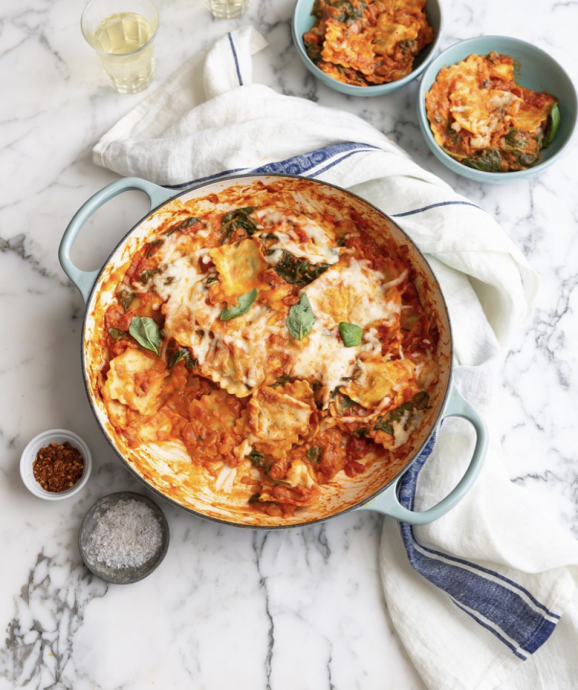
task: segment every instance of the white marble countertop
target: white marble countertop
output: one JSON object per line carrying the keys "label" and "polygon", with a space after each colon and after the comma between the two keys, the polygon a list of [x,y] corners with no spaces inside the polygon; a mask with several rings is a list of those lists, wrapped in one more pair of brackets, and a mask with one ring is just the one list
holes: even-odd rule
{"label": "white marble countertop", "polygon": [[[57,247],[69,219],[86,199],[116,176],[91,164],[91,149],[98,138],[147,94],[120,96],[107,87],[99,62],[80,34],[81,0],[4,0],[0,9],[0,324],[0,528],[2,549],[0,627],[6,638],[0,650],[0,690],[17,688],[138,689],[151,687],[214,690],[233,687],[281,690],[376,688],[424,689],[396,636],[384,604],[376,567],[382,518],[369,513],[351,514],[314,528],[266,534],[206,523],[163,504],[173,537],[165,563],[149,578],[130,587],[108,586],[90,576],[80,562],[76,540],[81,517],[97,498],[116,489],[144,490],[119,463],[96,425],[84,391],[79,359],[83,303],[58,266]],[[483,187],[452,174],[430,155],[416,125],[416,84],[387,98],[351,100],[317,83],[301,64],[291,42],[289,24],[294,0],[254,0],[248,13],[238,21],[213,20],[201,0],[161,0],[161,27],[157,42],[157,73],[152,89],[169,76],[183,61],[235,26],[253,22],[271,45],[255,58],[255,81],[358,114],[393,138],[422,164],[495,216],[543,277],[536,313],[516,340],[505,366],[499,396],[501,430],[510,476],[578,536],[578,428],[575,419],[578,390],[578,303],[578,274],[576,141],[562,160],[539,178],[496,187]],[[575,40],[578,6],[573,1],[529,4],[523,0],[445,0],[444,48],[461,39],[484,34],[512,35],[538,44],[562,62],[575,80],[578,75],[578,45]],[[88,487],[75,498],[51,504],[32,497],[22,485],[18,469],[19,455],[30,438],[44,429],[64,427],[79,433],[90,445],[96,465]],[[82,268],[99,268],[115,242],[146,210],[144,198],[130,192],[100,211],[79,240],[76,256]]]}

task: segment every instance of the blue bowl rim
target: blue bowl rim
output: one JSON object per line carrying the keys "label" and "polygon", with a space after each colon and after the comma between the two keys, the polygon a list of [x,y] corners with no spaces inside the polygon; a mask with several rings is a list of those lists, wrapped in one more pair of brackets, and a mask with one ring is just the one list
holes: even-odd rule
{"label": "blue bowl rim", "polygon": [[[483,35],[458,41],[444,50],[435,58],[436,62],[441,61],[448,52],[458,46],[464,46],[487,40],[507,40],[527,47],[534,51],[555,64],[566,78],[571,88],[567,100],[574,111],[574,121],[566,142],[561,147],[558,152],[546,160],[542,160],[534,166],[525,170],[508,172],[507,173],[482,171],[468,168],[459,163],[441,149],[433,136],[425,107],[425,84],[429,70],[441,70],[443,66],[435,67],[433,61],[429,63],[420,83],[417,102],[418,118],[427,144],[443,163],[450,169],[458,174],[470,177],[461,170],[465,167],[469,172],[488,179],[503,179],[504,182],[517,179],[523,179],[539,173],[552,165],[568,147],[574,136],[578,119],[578,96],[573,82],[565,68],[553,57],[543,49],[522,39],[503,35]],[[451,65],[457,63],[451,61]]]}
{"label": "blue bowl rim", "polygon": [[[298,6],[307,2],[313,4],[314,0],[296,0],[291,23],[293,41],[297,48],[299,54],[313,74],[324,83],[326,79],[339,84],[346,88],[351,95],[360,94],[369,95],[368,88],[374,95],[384,95],[391,91],[395,90],[404,86],[424,72],[436,55],[439,46],[439,42],[443,32],[444,17],[441,0],[436,0],[439,9],[440,21],[439,28],[433,42],[424,48],[430,51],[424,60],[417,68],[401,79],[391,82],[363,87],[340,82],[318,68],[308,56],[303,46],[302,37],[297,32],[296,24],[297,10]],[[427,3],[431,0],[426,0],[426,11]]]}

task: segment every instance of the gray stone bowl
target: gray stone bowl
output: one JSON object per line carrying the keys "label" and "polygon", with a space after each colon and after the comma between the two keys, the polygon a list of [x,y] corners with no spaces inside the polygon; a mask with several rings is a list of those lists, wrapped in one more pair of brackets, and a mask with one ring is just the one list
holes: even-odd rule
{"label": "gray stone bowl", "polygon": [[[106,495],[93,505],[86,514],[81,524],[78,537],[80,554],[85,565],[92,573],[107,582],[114,584],[130,584],[142,580],[153,572],[163,560],[167,552],[170,539],[170,534],[168,525],[165,515],[155,502],[143,495],[128,491],[124,491]],[[146,562],[139,566],[132,566],[121,568],[111,568],[101,561],[97,560],[94,550],[90,548],[91,536],[99,520],[104,513],[119,502],[128,499],[133,499],[149,506],[160,523],[162,534],[161,544],[156,553]]]}

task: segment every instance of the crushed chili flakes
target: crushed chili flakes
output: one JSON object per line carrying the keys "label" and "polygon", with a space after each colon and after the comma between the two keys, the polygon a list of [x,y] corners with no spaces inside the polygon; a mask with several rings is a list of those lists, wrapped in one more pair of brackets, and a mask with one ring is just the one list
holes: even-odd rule
{"label": "crushed chili flakes", "polygon": [[33,464],[34,477],[46,491],[55,492],[62,492],[74,486],[82,476],[84,469],[84,460],[82,454],[68,442],[61,445],[54,443],[40,449]]}

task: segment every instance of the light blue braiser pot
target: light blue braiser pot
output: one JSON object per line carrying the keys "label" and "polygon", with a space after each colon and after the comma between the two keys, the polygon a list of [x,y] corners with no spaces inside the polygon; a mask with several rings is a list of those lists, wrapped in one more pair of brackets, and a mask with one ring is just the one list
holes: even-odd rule
{"label": "light blue braiser pot", "polygon": [[[94,310],[107,278],[119,263],[123,254],[126,261],[126,248],[140,246],[152,232],[145,226],[152,215],[174,198],[185,201],[218,193],[233,186],[246,186],[254,182],[276,183],[284,178],[292,181],[297,178],[286,175],[241,175],[202,184],[178,193],[137,178],[122,179],[107,186],[88,200],[76,214],[65,231],[59,250],[60,263],[68,276],[79,290],[86,304],[83,332],[82,362],[85,385],[95,416],[111,445],[130,471],[160,496],[199,517],[233,525],[267,529],[278,529],[315,523],[355,509],[373,510],[411,524],[425,524],[440,518],[457,504],[472,486],[482,466],[487,446],[487,431],[483,420],[451,383],[452,353],[452,338],[447,308],[438,283],[423,255],[405,234],[389,217],[366,201],[348,191],[314,180],[307,180],[307,184],[321,185],[329,204],[333,198],[354,208],[369,219],[373,228],[385,233],[407,248],[409,259],[425,285],[428,305],[436,314],[440,330],[439,353],[440,375],[422,424],[407,443],[409,450],[406,457],[392,463],[375,463],[364,473],[354,478],[340,477],[341,473],[323,488],[321,504],[301,509],[295,515],[280,519],[262,515],[259,511],[239,511],[237,507],[224,505],[220,494],[208,499],[202,495],[207,492],[193,492],[187,501],[176,500],[155,481],[144,478],[135,466],[133,453],[110,423],[102,400],[96,389],[94,371],[102,365],[91,361],[90,340],[94,327]],[[436,505],[422,512],[416,512],[401,505],[398,495],[398,485],[404,474],[422,454],[431,452],[435,432],[442,420],[449,417],[460,417],[470,422],[475,431],[476,439],[473,454],[464,475],[452,491]],[[127,190],[140,190],[149,197],[151,211],[119,243],[101,270],[83,272],[72,263],[71,254],[74,241],[87,220],[106,202]]]}

